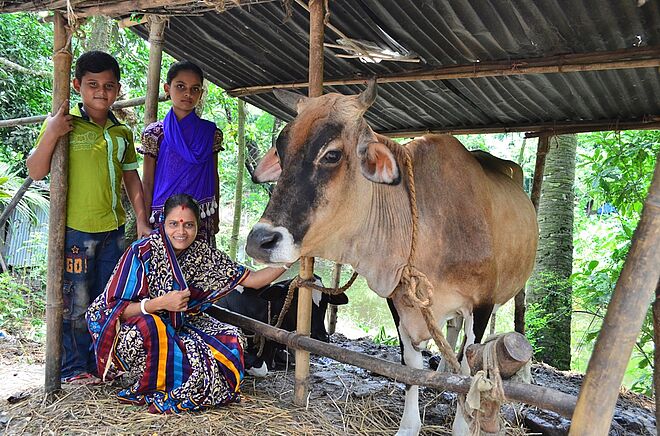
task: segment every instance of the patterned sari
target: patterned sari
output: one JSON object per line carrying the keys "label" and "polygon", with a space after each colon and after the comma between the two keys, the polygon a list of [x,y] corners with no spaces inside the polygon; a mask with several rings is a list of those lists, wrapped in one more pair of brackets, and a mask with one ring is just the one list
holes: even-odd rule
{"label": "patterned sari", "polygon": [[[105,380],[117,372],[125,372],[133,384],[117,394],[122,401],[138,404],[148,404],[150,412],[170,413],[223,405],[240,400],[240,385],[244,371],[242,339],[237,328],[220,322],[202,312],[211,304],[232,290],[249,274],[249,270],[233,261],[225,254],[198,240],[177,257],[161,226],[148,237],[133,243],[120,260],[104,292],[92,303],[87,312],[88,326],[93,339],[99,374]],[[188,288],[192,291],[186,312],[161,312],[133,317],[123,321],[119,317],[129,304],[147,298],[155,298],[169,292],[176,292]]]}

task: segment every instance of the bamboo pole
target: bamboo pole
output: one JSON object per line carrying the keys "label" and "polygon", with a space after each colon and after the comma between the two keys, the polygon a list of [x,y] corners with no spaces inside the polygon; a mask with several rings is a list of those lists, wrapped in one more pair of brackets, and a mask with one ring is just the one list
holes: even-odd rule
{"label": "bamboo pole", "polygon": [[[62,295],[63,275],[64,264],[63,259],[66,219],[68,156],[68,135],[63,135],[58,141],[53,154],[51,164],[49,231],[47,282],[46,323],[47,330],[46,341],[45,391],[48,396],[61,389],[62,331],[63,299]],[[56,12],[54,18],[54,50],[53,61],[54,65],[52,113],[56,113],[64,101],[70,98],[70,76],[72,57],[70,50],[70,34],[66,27],[66,20],[61,13]]]}
{"label": "bamboo pole", "polygon": [[[549,136],[541,136],[538,141],[535,166],[533,182],[530,197],[536,212],[538,212],[538,207],[543,179],[546,156],[548,152],[549,140]],[[525,314],[526,308],[525,304],[526,292],[524,286],[515,297],[514,304],[514,330],[521,334],[525,334]]]}
{"label": "bamboo pole", "polygon": [[656,286],[655,297],[656,297],[653,306],[653,317],[654,339],[654,355],[653,378],[653,382],[655,397],[655,402],[656,410],[655,414],[656,418],[656,426],[660,421],[660,367],[657,366],[660,364],[660,280]]}
{"label": "bamboo pole", "polygon": [[[513,76],[521,75],[597,71],[637,68],[657,68],[660,64],[660,46],[581,54],[551,56],[547,57],[475,63],[434,68],[422,71],[418,70],[404,73],[385,74],[374,77],[379,84],[458,79],[466,79]],[[276,83],[230,89],[228,93],[233,96],[238,97],[272,91],[274,89],[291,89],[304,88],[312,85],[311,80],[307,82]],[[326,80],[323,85],[330,86],[360,85],[364,83],[365,76],[353,76]]]}
{"label": "bamboo pole", "polygon": [[[329,304],[328,310],[327,321],[328,326],[327,331],[329,335],[333,335],[336,330],[338,306],[333,304]],[[332,270],[332,287],[336,289],[339,286],[341,275],[342,264],[338,263],[335,263]]]}
{"label": "bamboo pole", "polygon": [[[0,128],[6,128],[15,127],[23,125],[36,124],[41,123],[48,117],[45,115],[26,117],[4,120],[0,120]],[[112,110],[143,105],[145,103],[146,97],[139,97],[118,101],[113,104],[111,108]],[[162,93],[158,95],[158,102],[160,102],[167,100],[166,94]]]}
{"label": "bamboo pole", "polygon": [[144,115],[144,125],[145,127],[157,120],[158,112],[158,100],[160,84],[160,76],[162,61],[162,54],[164,42],[164,35],[166,18],[156,15],[152,15],[148,17],[149,27],[149,59],[147,79],[147,86]]}
{"label": "bamboo pole", "polygon": [[[460,393],[467,393],[471,383],[471,378],[467,376],[429,370],[413,368],[316,340],[299,333],[289,332],[213,305],[205,312],[222,321],[257,333],[267,338],[297,350],[302,349],[320,356],[325,356],[340,362],[356,366],[406,384],[423,386]],[[504,380],[503,387],[506,398],[511,401],[518,401],[552,411],[568,418],[572,415],[576,401],[575,397],[550,388]]]}
{"label": "bamboo pole", "polygon": [[[310,0],[309,5],[310,20],[309,41],[309,96],[313,97],[322,95],[323,79],[323,71],[324,9],[323,0]],[[294,403],[301,406],[306,405],[308,392],[310,355],[308,351],[296,350],[295,357],[296,361],[295,374]],[[310,288],[300,287],[298,292],[297,333],[309,336],[311,329],[312,294]],[[300,278],[305,279],[313,279],[314,258],[300,257]]]}
{"label": "bamboo pole", "polygon": [[245,101],[238,99],[238,124],[237,141],[238,149],[237,168],[236,183],[234,201],[234,210],[232,230],[230,241],[229,253],[230,259],[236,259],[236,255],[238,243],[240,227],[242,207],[243,185],[243,180],[245,168]]}
{"label": "bamboo pole", "polygon": [[569,435],[604,435],[608,433],[620,387],[632,350],[646,314],[653,291],[656,290],[660,276],[660,230],[660,165],[656,165],[654,175],[645,204],[640,221],[633,237],[632,245],[617,283],[592,354],[580,393]]}

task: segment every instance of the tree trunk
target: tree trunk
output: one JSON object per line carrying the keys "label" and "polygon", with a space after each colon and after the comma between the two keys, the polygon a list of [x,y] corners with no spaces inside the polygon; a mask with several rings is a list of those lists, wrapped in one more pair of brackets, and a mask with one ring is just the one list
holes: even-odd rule
{"label": "tree trunk", "polygon": [[577,138],[575,134],[558,136],[550,138],[538,211],[539,239],[535,269],[530,281],[527,314],[527,329],[528,335],[535,349],[536,358],[560,369],[570,369],[571,355],[570,351],[571,331],[572,290],[568,281],[572,272],[573,234],[573,224],[575,161]]}
{"label": "tree trunk", "polygon": [[245,163],[245,101],[238,99],[238,124],[237,141],[238,151],[236,184],[234,200],[234,211],[232,231],[230,241],[229,254],[230,258],[235,259],[237,251],[240,229],[240,225],[242,209],[243,185],[243,180]]}

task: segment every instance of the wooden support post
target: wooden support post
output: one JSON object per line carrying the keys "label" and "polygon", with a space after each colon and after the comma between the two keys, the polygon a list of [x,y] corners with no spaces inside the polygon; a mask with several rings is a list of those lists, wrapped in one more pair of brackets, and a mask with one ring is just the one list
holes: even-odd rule
{"label": "wooden support post", "polygon": [[166,18],[156,15],[151,15],[148,17],[149,27],[149,45],[150,43],[147,83],[147,88],[144,115],[144,125],[145,127],[157,120],[158,112],[158,98],[160,86],[160,76],[162,61],[162,53],[164,42],[164,34]]}
{"label": "wooden support post", "polygon": [[[62,331],[63,301],[62,293],[64,261],[63,255],[65,238],[66,222],[68,155],[68,135],[64,135],[57,142],[51,162],[50,202],[46,297],[46,323],[47,331],[46,340],[45,391],[48,396],[61,389]],[[54,65],[52,113],[56,113],[64,101],[69,99],[70,93],[70,75],[72,59],[70,43],[70,34],[66,26],[66,19],[60,12],[54,12],[54,40],[53,61]]]}
{"label": "wooden support post", "polygon": [[[309,45],[309,96],[314,97],[322,95],[323,75],[324,4],[323,0],[310,0],[309,5],[310,16]],[[309,376],[309,351],[296,350],[295,355],[296,362],[295,375],[294,403],[301,406],[306,404],[307,400]],[[297,333],[309,336],[311,329],[311,316],[312,294],[310,288],[300,287],[298,293]],[[312,279],[314,258],[300,257],[300,277],[304,279]]]}
{"label": "wooden support post", "polygon": [[[549,136],[539,136],[538,142],[534,175],[531,193],[530,197],[536,211],[538,212],[538,207],[543,179],[546,156],[548,152],[549,142]],[[514,301],[515,305],[514,312],[514,330],[519,333],[525,334],[525,302],[526,292],[524,287],[516,296]]]}
{"label": "wooden support post", "polygon": [[[295,352],[295,373],[294,404],[301,406],[306,406],[309,385],[309,377],[310,355],[308,351],[297,349]],[[310,336],[311,330],[312,294],[310,288],[300,287],[298,291],[297,322],[297,333],[306,336]],[[300,262],[300,277],[304,279],[309,279],[313,278],[314,257],[301,257]]]}
{"label": "wooden support post", "polygon": [[660,276],[660,230],[660,165],[656,165],[654,175],[644,207],[640,221],[633,237],[632,245],[617,283],[592,354],[578,400],[570,430],[570,435],[604,435],[608,433],[620,387],[632,350],[646,314],[653,291],[656,290]]}
{"label": "wooden support post", "polygon": [[653,378],[653,383],[655,396],[656,414],[656,426],[660,421],[660,369],[658,366],[660,363],[660,279],[656,287],[656,298],[653,305],[653,317],[654,339],[654,355]]}
{"label": "wooden support post", "polygon": [[[337,318],[338,310],[338,306],[333,304],[329,304],[328,308],[327,321],[327,331],[329,335],[333,335],[336,330]],[[331,286],[334,288],[338,288],[339,286],[341,275],[342,264],[338,263],[335,263],[332,270],[332,282]]]}
{"label": "wooden support post", "polygon": [[237,170],[234,203],[234,210],[232,230],[230,241],[229,253],[230,259],[236,259],[241,218],[243,187],[243,180],[245,168],[245,101],[238,99],[238,122],[237,143],[238,147]]}

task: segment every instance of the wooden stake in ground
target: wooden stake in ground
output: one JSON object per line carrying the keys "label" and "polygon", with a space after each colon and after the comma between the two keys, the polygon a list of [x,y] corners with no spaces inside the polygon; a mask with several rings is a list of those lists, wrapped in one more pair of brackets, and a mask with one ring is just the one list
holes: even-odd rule
{"label": "wooden stake in ground", "polygon": [[[68,134],[58,140],[52,157],[51,166],[49,230],[47,282],[46,291],[46,324],[47,328],[46,343],[45,388],[46,394],[51,394],[61,389],[62,329],[63,301],[62,293],[65,228],[66,224],[68,153]],[[66,20],[60,12],[54,12],[54,53],[53,57],[54,67],[52,113],[56,113],[64,101],[68,100],[70,95],[70,75],[72,60],[72,55],[70,51],[70,34],[66,27]]]}
{"label": "wooden stake in ground", "polygon": [[239,236],[242,208],[243,180],[245,168],[245,101],[238,99],[238,122],[237,143],[238,147],[237,170],[234,203],[234,211],[232,231],[230,240],[229,257],[236,260],[237,249]]}
{"label": "wooden stake in ground", "polygon": [[[337,320],[338,306],[333,304],[328,304],[327,325],[328,323],[327,330],[328,334],[331,335],[335,333]],[[331,287],[338,288],[341,276],[342,263],[335,263],[332,270],[332,282]]]}
{"label": "wooden stake in ground", "polygon": [[638,334],[646,314],[651,297],[658,284],[660,276],[660,190],[660,165],[656,165],[653,180],[644,207],[640,221],[633,237],[632,245],[617,283],[590,360],[574,414],[569,435],[605,435],[609,430],[622,379]]}
{"label": "wooden stake in ground", "polygon": [[[324,25],[324,9],[323,0],[310,0],[309,5],[310,16],[309,45],[309,97],[314,97],[322,95],[323,90],[323,67],[324,57],[323,53]],[[295,357],[296,361],[295,376],[294,403],[298,405],[305,405],[307,400],[309,377],[309,352],[302,350],[296,350]],[[310,288],[300,287],[298,293],[297,332],[304,335],[309,335],[311,330],[311,313],[312,297]],[[305,279],[313,279],[314,258],[301,257],[300,262],[300,278]]]}

